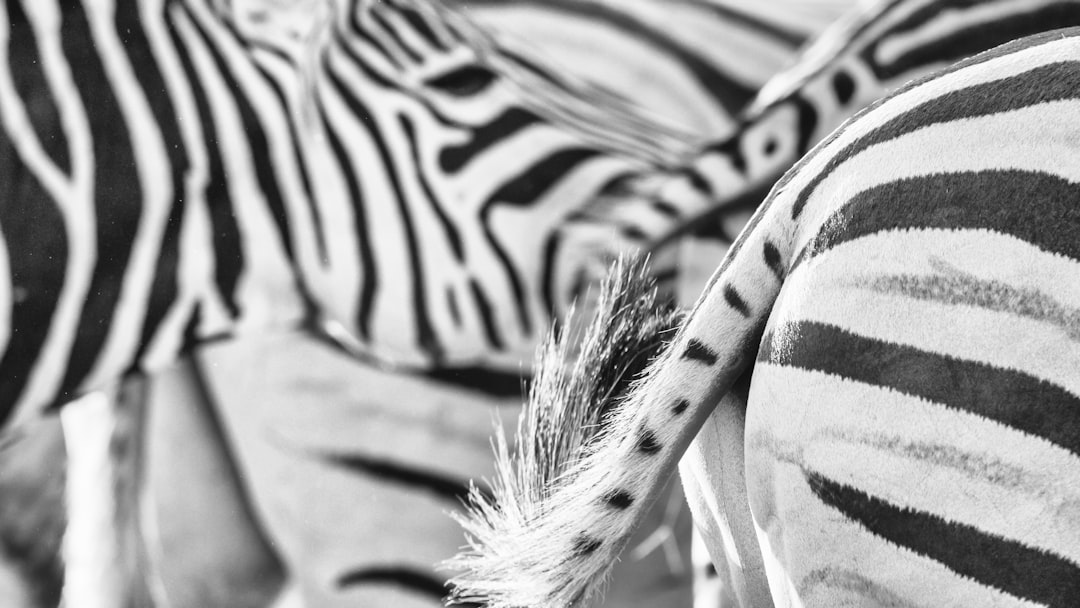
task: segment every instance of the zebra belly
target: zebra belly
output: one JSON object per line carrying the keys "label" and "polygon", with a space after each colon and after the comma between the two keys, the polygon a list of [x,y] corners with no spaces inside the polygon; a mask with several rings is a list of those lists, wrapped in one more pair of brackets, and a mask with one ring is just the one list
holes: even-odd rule
{"label": "zebra belly", "polygon": [[749,399],[745,439],[747,488],[776,606],[1066,606],[1080,596],[1080,380],[1079,287],[1076,261],[1044,252],[1014,237],[983,231],[912,230],[875,233],[843,244],[806,261],[789,276],[772,313],[755,369]]}

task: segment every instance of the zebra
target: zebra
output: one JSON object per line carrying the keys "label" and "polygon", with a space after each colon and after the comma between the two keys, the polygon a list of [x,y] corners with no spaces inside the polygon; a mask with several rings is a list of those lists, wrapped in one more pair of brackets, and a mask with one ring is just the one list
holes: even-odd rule
{"label": "zebra", "polygon": [[[676,134],[623,112],[605,110],[501,56],[491,39],[437,4],[410,0],[319,3],[310,23],[282,23],[243,4],[198,0],[48,2],[8,0],[0,10],[0,164],[3,285],[0,304],[8,311],[0,331],[0,422],[8,429],[23,427],[43,414],[133,372],[153,373],[201,344],[305,326],[334,334],[361,358],[400,369],[489,367],[516,370],[555,312],[567,305],[580,261],[555,252],[552,233],[564,216],[609,187],[638,174],[650,174],[675,161]],[[78,408],[62,408],[68,435],[93,452],[103,445],[79,418]]]}
{"label": "zebra", "polygon": [[766,3],[724,0],[485,0],[453,3],[466,11],[468,16],[495,36],[504,50],[529,57],[542,57],[558,71],[557,78],[585,78],[591,97],[621,100],[645,109],[650,116],[670,123],[681,130],[689,148],[732,133],[737,117],[767,80],[789,64],[805,43],[855,4],[853,0],[825,0],[814,2],[777,1]]}
{"label": "zebra", "polygon": [[[1078,331],[1080,247],[1080,28],[1047,32],[1006,44],[901,88],[834,132],[781,179],[722,263],[670,343],[626,395],[596,441],[571,428],[542,431],[511,460],[503,443],[501,484],[494,504],[477,498],[473,520],[465,522],[474,548],[458,559],[474,571],[458,580],[458,597],[488,601],[490,606],[584,606],[642,510],[689,448],[697,461],[728,448],[706,444],[718,435],[694,436],[718,417],[746,422],[732,433],[745,443],[745,492],[739,497],[754,513],[749,541],[760,553],[768,580],[749,583],[751,606],[1069,606],[1080,596],[1080,511],[1076,510],[1080,463]],[[711,461],[687,485],[705,484],[695,516],[723,526],[723,463]],[[551,441],[571,441],[557,460],[529,451]],[[748,379],[748,407],[738,412],[738,401],[724,396]],[[586,395],[597,386],[591,378],[564,378],[582,385],[562,395]],[[724,556],[724,542],[706,537],[716,560]],[[556,373],[563,355],[556,353],[540,367]],[[566,402],[563,413],[603,404]],[[591,331],[608,336],[612,313]],[[550,411],[529,419],[535,424],[557,420]]]}
{"label": "zebra", "polygon": [[[655,247],[658,239],[673,239],[688,231],[696,235],[682,260],[692,264],[696,255],[712,255],[719,259],[779,177],[841,123],[898,86],[974,54],[1020,37],[1080,23],[1080,3],[1056,0],[971,2],[967,0],[883,0],[857,5],[801,52],[798,62],[768,81],[740,117],[734,133],[703,145],[681,165],[677,174],[649,191],[638,192],[636,202],[617,196],[610,205],[595,204],[577,213],[565,231],[585,236],[592,230],[605,231],[614,223],[624,235]],[[696,294],[704,284],[707,274],[685,287],[683,293]],[[671,231],[673,213],[678,216],[684,231]]]}

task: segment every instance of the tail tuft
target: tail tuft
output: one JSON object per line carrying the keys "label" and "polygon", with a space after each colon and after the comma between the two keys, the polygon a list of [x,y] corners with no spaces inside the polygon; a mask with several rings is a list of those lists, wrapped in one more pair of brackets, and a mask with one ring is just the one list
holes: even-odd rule
{"label": "tail tuft", "polygon": [[[552,491],[562,476],[581,462],[592,442],[638,377],[662,350],[667,336],[673,336],[682,315],[673,305],[661,301],[643,260],[619,259],[603,283],[595,314],[580,339],[570,331],[551,336],[539,354],[532,390],[518,424],[516,446],[512,452],[500,428],[495,430],[496,472],[491,498],[474,488],[470,496],[467,515],[456,517],[465,530],[470,548],[446,563],[448,567],[465,572],[452,580],[451,602],[480,602],[494,608],[563,606],[596,593],[604,581],[591,582],[589,587],[566,600],[566,591],[581,582],[562,579],[568,562],[589,556],[600,546],[600,539],[577,538],[574,545],[578,550],[567,552],[565,544],[538,538],[535,524],[551,506]],[[608,496],[609,503],[617,506],[626,496]]]}

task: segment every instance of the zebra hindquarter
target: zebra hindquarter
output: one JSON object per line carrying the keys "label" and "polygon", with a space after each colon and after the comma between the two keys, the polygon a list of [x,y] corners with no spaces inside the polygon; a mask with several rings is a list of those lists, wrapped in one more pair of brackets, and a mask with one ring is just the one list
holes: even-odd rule
{"label": "zebra hindquarter", "polygon": [[1080,440],[1080,392],[1075,369],[1080,367],[1078,263],[1006,234],[978,231],[912,230],[879,232],[839,244],[796,268],[774,308],[754,373],[746,425],[747,485],[774,597],[778,606],[1073,606],[1080,595]]}

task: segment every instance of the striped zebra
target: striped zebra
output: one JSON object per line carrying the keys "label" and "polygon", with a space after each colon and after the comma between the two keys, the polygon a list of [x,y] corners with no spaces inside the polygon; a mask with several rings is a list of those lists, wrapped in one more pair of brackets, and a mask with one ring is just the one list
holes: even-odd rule
{"label": "striped zebra", "polygon": [[855,0],[775,0],[765,3],[734,0],[459,0],[451,4],[459,6],[468,16],[495,36],[504,50],[521,56],[544,58],[549,67],[559,70],[555,77],[585,79],[591,96],[600,99],[617,98],[681,129],[688,146],[731,134],[737,123],[736,118],[767,80],[793,61],[803,45],[855,4]]}
{"label": "striped zebra", "polygon": [[[486,600],[493,606],[568,606],[588,600],[643,509],[689,449],[700,467],[683,480],[700,491],[694,514],[711,527],[724,524],[725,463],[706,459],[724,449],[712,427],[718,418],[746,421],[728,434],[745,443],[745,494],[755,529],[747,539],[709,539],[716,559],[740,541],[760,551],[767,579],[748,582],[750,606],[1073,606],[1080,595],[1080,374],[1080,76],[1080,28],[1039,34],[989,51],[897,91],[836,131],[781,180],[735,244],[670,344],[626,396],[604,434],[585,451],[565,445],[557,462],[529,450],[576,433],[572,428],[544,435],[509,462],[505,447],[500,500],[478,503],[469,529],[475,551],[459,559],[475,571],[459,580],[459,597]],[[752,373],[745,412],[727,395]],[[583,385],[562,394],[581,396],[596,388],[593,378],[564,378]],[[555,354],[540,369],[558,370],[561,355]],[[562,403],[567,412],[597,403]],[[608,336],[609,323],[592,330]]]}
{"label": "striped zebra", "polygon": [[[1080,24],[1080,3],[1068,0],[996,0],[976,3],[969,0],[881,0],[858,5],[814,41],[791,67],[770,80],[742,116],[734,133],[706,144],[682,166],[680,174],[639,197],[635,204],[622,197],[613,199],[614,205],[593,205],[578,214],[565,231],[587,236],[591,227],[603,233],[614,223],[628,236],[647,242],[680,235],[670,231],[672,214],[678,214],[686,228],[702,238],[683,261],[693,265],[694,256],[715,255],[717,261],[780,176],[817,143],[847,119],[898,86],[974,54],[1018,38],[1053,29]],[[697,294],[708,275],[692,282],[689,291]]]}
{"label": "striped zebra", "polygon": [[256,22],[231,21],[210,2],[177,0],[143,3],[96,0],[85,3],[8,2],[4,8],[2,102],[7,198],[22,204],[4,206],[5,269],[15,280],[4,291],[2,304],[11,310],[11,323],[4,330],[0,407],[5,421],[19,421],[133,369],[153,371],[194,342],[301,323],[313,307],[325,321],[341,326],[365,355],[405,367],[485,365],[515,369],[567,295],[554,289],[575,272],[551,247],[550,235],[564,217],[610,184],[665,162],[665,134],[636,120],[597,122],[594,115],[602,111],[523,72],[519,82],[503,74],[515,72],[469,24],[424,2],[356,0],[333,8],[318,44],[292,44],[282,36],[260,37]]}
{"label": "striped zebra", "polygon": [[[554,232],[567,215],[611,186],[674,161],[677,135],[629,114],[604,108],[500,55],[490,38],[438,4],[410,0],[313,3],[310,22],[284,23],[249,3],[193,0],[55,2],[7,0],[0,10],[0,213],[3,323],[0,328],[0,420],[7,429],[21,426],[87,392],[108,386],[126,373],[158,371],[200,343],[311,326],[330,328],[360,356],[396,368],[421,370],[483,367],[516,372],[555,314],[571,300],[585,261],[560,253]],[[110,425],[80,420],[77,408],[64,408],[73,463],[98,461]]]}

